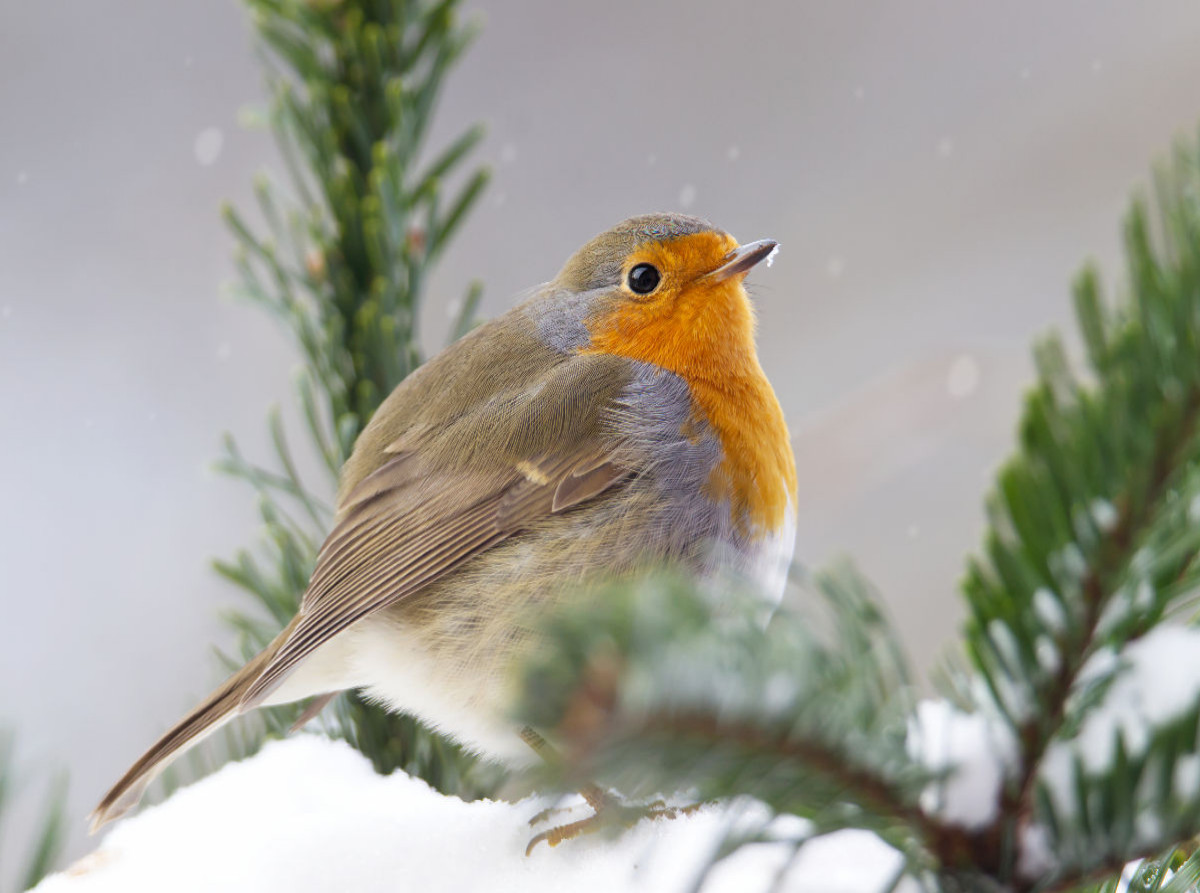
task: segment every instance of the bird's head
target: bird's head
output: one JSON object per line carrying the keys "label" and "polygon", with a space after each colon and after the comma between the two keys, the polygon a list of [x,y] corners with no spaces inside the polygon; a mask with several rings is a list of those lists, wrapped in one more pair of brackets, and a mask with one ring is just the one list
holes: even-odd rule
{"label": "bird's head", "polygon": [[657,214],[631,218],[588,242],[571,257],[553,282],[554,290],[570,299],[586,332],[586,344],[577,345],[586,352],[615,354],[655,364],[689,378],[734,369],[753,359],[754,316],[742,282],[749,270],[776,251],[777,243],[767,239],[740,246],[732,236],[700,219],[683,215]]}

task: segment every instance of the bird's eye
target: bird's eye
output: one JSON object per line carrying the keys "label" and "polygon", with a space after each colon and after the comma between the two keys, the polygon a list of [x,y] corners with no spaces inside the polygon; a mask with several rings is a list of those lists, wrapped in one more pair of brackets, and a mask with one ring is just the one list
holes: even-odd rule
{"label": "bird's eye", "polygon": [[632,268],[628,277],[629,288],[636,294],[645,295],[651,293],[659,285],[661,277],[657,268],[647,263],[641,263]]}

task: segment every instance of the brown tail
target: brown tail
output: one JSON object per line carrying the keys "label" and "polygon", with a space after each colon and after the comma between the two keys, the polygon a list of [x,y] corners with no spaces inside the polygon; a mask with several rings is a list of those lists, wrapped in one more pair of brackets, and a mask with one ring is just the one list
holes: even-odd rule
{"label": "brown tail", "polygon": [[137,804],[148,785],[166,765],[240,712],[241,699],[291,632],[292,622],[272,643],[224,682],[188,715],[167,732],[138,759],[104,797],[91,815],[91,833],[126,813]]}

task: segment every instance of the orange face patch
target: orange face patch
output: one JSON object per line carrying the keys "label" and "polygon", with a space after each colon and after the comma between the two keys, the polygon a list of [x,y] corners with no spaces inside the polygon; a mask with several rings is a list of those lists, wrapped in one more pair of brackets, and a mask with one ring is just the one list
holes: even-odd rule
{"label": "orange face patch", "polygon": [[[642,246],[626,258],[622,275],[623,301],[586,321],[592,343],[581,352],[611,354],[651,363],[681,376],[688,384],[693,400],[721,440],[725,457],[708,482],[709,494],[716,501],[729,500],[739,532],[752,538],[772,534],[784,524],[788,503],[796,489],[794,460],[784,419],[776,397],[759,364],[754,347],[754,315],[739,274],[720,281],[710,276],[738,246],[730,236],[713,232],[703,232]],[[628,273],[641,263],[652,264],[662,276],[657,288],[645,295],[635,294],[628,286]]]}

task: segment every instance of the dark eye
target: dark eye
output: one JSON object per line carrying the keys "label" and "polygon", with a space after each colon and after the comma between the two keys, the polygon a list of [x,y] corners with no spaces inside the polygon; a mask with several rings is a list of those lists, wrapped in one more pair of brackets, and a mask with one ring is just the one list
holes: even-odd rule
{"label": "dark eye", "polygon": [[630,289],[637,294],[645,295],[653,291],[660,283],[660,273],[653,265],[646,263],[635,265],[629,274],[628,281]]}

